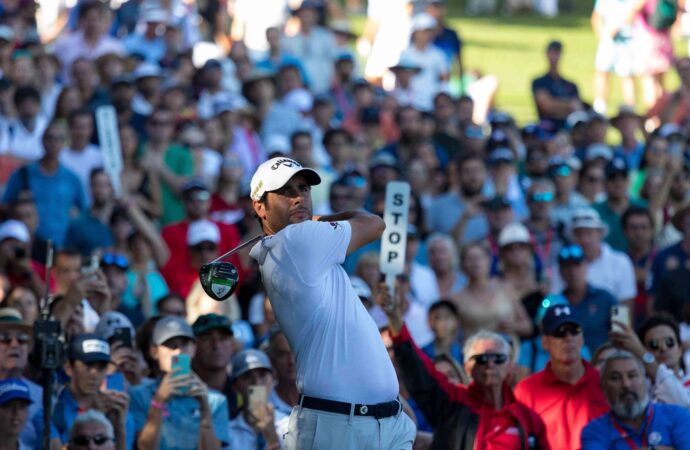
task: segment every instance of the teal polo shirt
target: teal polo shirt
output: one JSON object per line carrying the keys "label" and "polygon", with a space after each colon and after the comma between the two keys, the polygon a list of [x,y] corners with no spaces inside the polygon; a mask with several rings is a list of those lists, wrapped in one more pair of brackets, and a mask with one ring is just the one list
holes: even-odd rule
{"label": "teal polo shirt", "polygon": [[[623,231],[622,222],[621,224],[622,215],[612,210],[606,200],[593,205],[593,207],[599,214],[603,222],[607,223],[609,230],[607,237],[606,235],[605,242],[607,243],[615,250],[623,252],[627,251],[628,243]],[[633,206],[638,207],[647,208],[648,205],[646,201],[630,199],[629,202],[629,207]]]}

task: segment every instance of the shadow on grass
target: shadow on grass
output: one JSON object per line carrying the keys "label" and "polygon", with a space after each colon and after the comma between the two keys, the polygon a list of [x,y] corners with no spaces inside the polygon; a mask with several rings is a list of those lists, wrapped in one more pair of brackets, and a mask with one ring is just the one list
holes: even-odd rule
{"label": "shadow on grass", "polygon": [[556,28],[570,28],[574,29],[589,25],[589,18],[578,16],[566,16],[550,19],[535,15],[531,15],[508,16],[458,16],[450,18],[451,23],[455,23],[460,24],[470,22],[480,25],[489,26],[499,26],[503,28],[513,27],[518,28],[533,27]]}

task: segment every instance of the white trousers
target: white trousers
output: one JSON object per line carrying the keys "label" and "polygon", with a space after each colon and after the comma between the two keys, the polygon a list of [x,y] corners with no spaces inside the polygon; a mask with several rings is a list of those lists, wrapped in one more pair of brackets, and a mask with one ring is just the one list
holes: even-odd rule
{"label": "white trousers", "polygon": [[294,406],[289,419],[289,429],[285,441],[287,450],[411,450],[416,434],[416,427],[413,421],[402,411],[397,415],[382,419],[326,412]]}

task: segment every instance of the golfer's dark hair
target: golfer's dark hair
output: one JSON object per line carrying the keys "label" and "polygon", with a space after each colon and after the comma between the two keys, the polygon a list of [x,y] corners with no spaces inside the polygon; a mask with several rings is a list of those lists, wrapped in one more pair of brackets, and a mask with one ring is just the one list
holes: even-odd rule
{"label": "golfer's dark hair", "polygon": [[83,19],[86,15],[88,13],[92,10],[96,10],[101,13],[105,12],[106,5],[102,1],[96,0],[87,0],[79,5],[78,16],[78,20]]}
{"label": "golfer's dark hair", "polygon": [[352,142],[352,137],[349,132],[344,129],[340,128],[332,128],[325,132],[322,142],[324,147],[328,147],[336,136],[341,135],[345,136],[348,142]]}
{"label": "golfer's dark hair", "polygon": [[445,309],[452,313],[454,317],[458,318],[458,311],[456,306],[449,300],[445,299],[441,299],[430,306],[428,310],[428,315],[437,310]]}
{"label": "golfer's dark hair", "polygon": [[310,132],[306,130],[298,130],[294,132],[293,132],[290,138],[290,143],[292,148],[295,148],[294,147],[296,140],[302,137],[306,137],[310,139],[310,141],[312,140],[312,136]]}
{"label": "golfer's dark hair", "polygon": [[41,98],[40,92],[32,86],[23,86],[18,88],[17,88],[13,96],[13,102],[16,107],[28,100],[32,100],[40,104]]}
{"label": "golfer's dark hair", "polygon": [[[640,326],[637,331],[637,334],[641,342],[646,346],[646,343],[644,339],[645,336],[650,330],[659,326],[667,326],[671,328],[676,340],[676,345],[681,346],[682,344],[680,333],[679,326],[676,320],[668,314],[663,313],[648,317]],[[680,367],[685,370],[684,358],[683,359],[681,351],[680,363]]]}
{"label": "golfer's dark hair", "polygon": [[650,224],[654,227],[654,220],[652,215],[648,208],[637,206],[631,206],[626,209],[621,218],[621,225],[624,231],[631,216],[635,216],[642,215],[648,218]]}

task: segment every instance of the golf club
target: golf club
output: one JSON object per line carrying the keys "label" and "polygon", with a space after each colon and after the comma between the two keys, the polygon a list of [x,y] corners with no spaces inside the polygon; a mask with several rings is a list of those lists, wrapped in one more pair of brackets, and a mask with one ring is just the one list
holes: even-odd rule
{"label": "golf club", "polygon": [[258,235],[245,242],[201,267],[199,274],[201,286],[210,297],[217,301],[223,301],[229,298],[234,292],[239,281],[239,272],[236,266],[229,262],[221,260],[256,242],[264,236]]}

